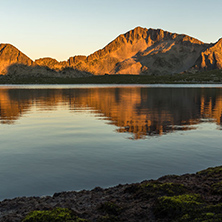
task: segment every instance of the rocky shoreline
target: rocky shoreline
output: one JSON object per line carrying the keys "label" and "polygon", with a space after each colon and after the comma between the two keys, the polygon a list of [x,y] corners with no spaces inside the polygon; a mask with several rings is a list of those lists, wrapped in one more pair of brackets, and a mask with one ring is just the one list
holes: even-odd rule
{"label": "rocky shoreline", "polygon": [[[144,181],[140,183],[120,185],[105,189],[97,187],[90,191],[85,190],[78,192],[73,191],[67,192],[56,193],[52,196],[38,197],[20,197],[12,199],[6,199],[0,202],[0,222],[12,222],[23,221],[26,215],[35,210],[47,212],[57,208],[63,208],[70,209],[75,216],[83,219],[75,220],[60,220],[63,221],[127,221],[131,222],[142,221],[222,221],[222,166],[202,170],[194,174],[187,174],[179,176],[173,175],[164,176],[156,180]],[[42,221],[29,219],[24,221]],[[48,220],[51,221],[58,221],[56,220]]]}

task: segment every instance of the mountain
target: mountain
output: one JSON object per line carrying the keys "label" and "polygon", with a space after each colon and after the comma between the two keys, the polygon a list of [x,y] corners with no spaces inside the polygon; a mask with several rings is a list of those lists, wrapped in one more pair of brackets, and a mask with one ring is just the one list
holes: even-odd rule
{"label": "mountain", "polygon": [[78,70],[71,67],[69,67],[67,62],[59,62],[56,60],[51,58],[47,58],[39,59],[34,62],[28,57],[11,44],[0,44],[0,74],[3,75],[7,74],[10,75],[22,75],[37,76],[41,76],[68,77],[87,77],[92,75],[93,74],[87,72]]}
{"label": "mountain", "polygon": [[[168,32],[160,29],[149,29],[138,27],[128,32],[120,35],[106,46],[102,49],[99,50],[88,56],[77,56],[71,57],[66,61],[60,62],[51,58],[41,58],[33,61],[13,46],[9,44],[0,44],[0,73],[4,74],[7,73],[7,67],[16,63],[32,66],[32,72],[35,73],[37,67],[46,67],[56,72],[60,72],[68,67],[81,72],[90,73],[97,75],[104,74],[145,74],[149,75],[161,74],[178,73],[191,70],[201,70],[222,69],[222,38],[216,44],[207,44],[187,35]],[[9,70],[15,72],[16,66]],[[48,69],[44,69],[42,73],[46,72]]]}
{"label": "mountain", "polygon": [[50,68],[51,69],[60,70],[68,66],[68,63],[66,61],[62,62],[58,62],[57,60],[52,58],[46,57],[47,58],[42,58],[35,60],[34,64],[37,65],[42,66],[46,66]]}
{"label": "mountain", "polygon": [[201,52],[207,49],[210,45],[193,38],[186,35],[180,35],[161,30],[162,29],[149,29],[137,27],[137,28],[119,36],[105,47],[86,57],[81,61],[70,62],[70,66],[75,67],[81,70],[86,70],[96,74],[102,74],[106,73],[111,74],[142,74],[140,73],[149,74],[162,74],[183,72],[193,66],[195,61],[199,58]]}
{"label": "mountain", "polygon": [[20,51],[12,45],[10,44],[0,44],[0,74],[6,74],[7,72],[7,68],[11,65],[16,63],[17,64],[22,64],[27,65],[29,66],[33,64],[33,61]]}
{"label": "mountain", "polygon": [[202,70],[203,70],[222,69],[222,37],[217,43],[213,44],[214,45],[210,47],[205,50],[206,51],[201,52],[201,54],[197,61],[196,62],[194,66],[195,69]]}

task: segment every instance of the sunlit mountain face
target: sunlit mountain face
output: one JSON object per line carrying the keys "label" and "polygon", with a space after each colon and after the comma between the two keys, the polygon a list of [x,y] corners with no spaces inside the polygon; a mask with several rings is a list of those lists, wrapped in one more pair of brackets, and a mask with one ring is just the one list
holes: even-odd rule
{"label": "sunlit mountain face", "polygon": [[50,112],[63,109],[74,113],[79,112],[89,111],[95,115],[98,120],[106,120],[103,124],[112,124],[116,126],[116,131],[120,133],[125,133],[129,134],[129,138],[136,139],[140,139],[155,135],[156,136],[180,130],[194,130],[199,122],[210,121],[217,123],[220,130],[222,118],[222,88],[174,88],[118,87],[111,87],[109,88],[83,88],[61,89],[34,89],[4,88],[0,89],[0,118],[1,124],[16,124],[20,118],[26,118],[24,114],[29,114],[34,111],[42,110]]}
{"label": "sunlit mountain face", "polygon": [[77,77],[84,76],[86,77],[92,74],[98,75],[111,74],[143,74],[154,75],[159,74],[163,75],[193,70],[202,70],[222,69],[222,38],[215,43],[208,44],[203,42],[188,35],[173,33],[159,29],[137,27],[132,30],[120,35],[108,44],[102,49],[96,51],[88,56],[77,56],[71,57],[66,61],[58,61],[52,58],[47,57],[38,59],[33,61],[14,46],[9,44],[0,44],[0,74],[18,75],[39,76],[39,74],[47,76],[58,76],[62,77],[67,76]]}

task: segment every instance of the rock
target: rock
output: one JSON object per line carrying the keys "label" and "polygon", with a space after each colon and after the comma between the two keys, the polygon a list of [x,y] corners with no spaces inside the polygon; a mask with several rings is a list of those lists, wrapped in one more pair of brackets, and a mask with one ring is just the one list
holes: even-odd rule
{"label": "rock", "polygon": [[[0,44],[0,74],[6,74],[8,66],[15,64],[22,64],[32,66],[32,73],[40,73],[40,67],[47,67],[52,70],[57,71],[56,75],[64,74],[68,76],[69,74],[75,76],[85,76],[86,73],[91,73],[96,75],[113,74],[135,74],[160,75],[187,72],[186,71],[213,69],[222,69],[222,38],[216,44],[207,44],[187,35],[168,32],[160,29],[149,29],[138,27],[124,34],[119,35],[119,36],[102,49],[99,50],[88,56],[77,56],[71,57],[66,61],[60,62],[52,58],[42,58],[38,59],[34,62],[13,46],[9,44]],[[72,68],[79,71],[75,73],[65,68]],[[46,68],[42,72],[46,73]],[[50,72],[47,76],[52,74],[51,70]]]}
{"label": "rock", "polygon": [[34,64],[40,66],[46,66],[50,68],[50,69],[59,70],[60,70],[65,67],[69,65],[68,64],[66,61],[62,62],[58,62],[57,60],[52,58],[46,57],[47,58],[42,58],[35,60]]}
{"label": "rock", "polygon": [[194,69],[199,70],[207,70],[218,69],[222,69],[222,37],[218,42],[214,44],[210,47],[203,51],[193,67]]}
{"label": "rock", "polygon": [[[41,214],[50,215],[56,211],[60,211],[69,212],[76,216],[80,217],[79,221],[84,221],[85,218],[88,221],[125,221],[134,222],[141,221],[141,222],[152,221],[221,221],[222,217],[221,212],[222,207],[221,203],[222,195],[221,191],[222,185],[221,181],[222,177],[222,167],[220,166],[201,171],[194,174],[187,174],[179,176],[164,176],[157,180],[144,181],[140,183],[120,185],[115,187],[111,187],[106,189],[96,188],[90,191],[81,191],[77,192],[73,191],[68,192],[56,193],[51,197],[19,197],[9,200],[0,201],[0,222],[6,221],[10,222],[23,221],[26,217],[25,221],[41,221],[42,218],[37,220],[36,216],[40,216]],[[65,218],[61,221],[70,221],[69,217]],[[31,215],[33,216],[32,220],[28,219]],[[60,214],[61,218],[65,215]],[[45,221],[49,220],[48,216]],[[50,221],[54,221],[53,217]]]}
{"label": "rock", "polygon": [[15,64],[22,64],[29,65],[29,66],[33,64],[33,61],[28,57],[16,48],[10,44],[0,44],[0,73],[1,75],[7,73],[7,69],[10,65]]}
{"label": "rock", "polygon": [[69,66],[71,66],[79,63],[86,60],[87,57],[85,56],[73,56],[75,57],[70,57],[67,62],[69,63]]}
{"label": "rock", "polygon": [[[160,74],[177,73],[182,72],[192,67],[195,62],[198,58],[203,50],[206,50],[209,45],[189,36],[172,33],[158,29],[149,29],[138,27],[133,30],[121,35],[114,40],[102,49],[90,55],[79,64],[78,65],[78,69],[82,70],[86,70],[95,74],[142,74]],[[71,65],[75,68],[75,62]]]}

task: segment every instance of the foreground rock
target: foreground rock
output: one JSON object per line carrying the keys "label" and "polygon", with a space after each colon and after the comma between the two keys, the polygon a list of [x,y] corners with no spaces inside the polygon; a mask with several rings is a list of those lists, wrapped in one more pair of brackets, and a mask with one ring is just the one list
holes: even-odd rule
{"label": "foreground rock", "polygon": [[[67,208],[67,212],[71,210],[76,217],[84,219],[88,221],[130,221],[134,222],[143,221],[195,221],[222,221],[222,166],[201,171],[195,174],[187,174],[180,176],[165,176],[156,180],[145,181],[141,183],[122,185],[106,189],[96,188],[90,191],[70,192],[55,193],[53,196],[39,197],[22,197],[0,202],[0,221],[10,222],[22,221],[29,212],[36,210],[47,212],[52,212],[53,209]],[[40,221],[38,220],[25,220],[28,221]],[[64,219],[63,221],[68,221]]]}

